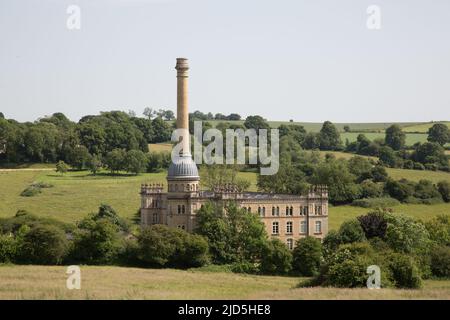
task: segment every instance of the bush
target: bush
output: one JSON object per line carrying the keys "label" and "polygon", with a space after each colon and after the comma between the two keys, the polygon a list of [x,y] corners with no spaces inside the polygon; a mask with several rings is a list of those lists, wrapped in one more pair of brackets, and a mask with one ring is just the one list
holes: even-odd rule
{"label": "bush", "polygon": [[236,273],[255,274],[260,272],[260,268],[255,263],[247,261],[244,261],[240,262],[236,262],[232,264],[231,265],[230,267],[232,272]]}
{"label": "bush", "polygon": [[414,194],[415,184],[412,182],[405,180],[396,181],[392,180],[388,180],[385,186],[385,190],[391,197],[396,199],[400,201],[405,201],[408,197],[412,197]]}
{"label": "bush", "polygon": [[208,262],[208,245],[206,241],[202,236],[190,234],[182,230],[168,227],[164,225],[152,225],[154,226],[144,227],[138,237],[138,243],[139,247],[138,254],[139,259],[148,265],[157,267],[170,266],[181,267],[185,268],[192,267],[200,267]]}
{"label": "bush", "polygon": [[395,206],[400,205],[400,202],[396,199],[389,197],[381,197],[379,198],[367,198],[355,200],[352,202],[352,206],[357,206],[365,208],[387,208]]}
{"label": "bush", "polygon": [[413,169],[416,170],[425,170],[425,167],[422,163],[418,162],[414,162],[414,164]]}
{"label": "bush", "polygon": [[0,263],[9,263],[13,262],[16,256],[17,252],[17,242],[13,236],[11,235],[6,235],[0,234]]}
{"label": "bush", "polygon": [[49,225],[36,225],[27,232],[24,237],[22,246],[20,250],[20,261],[24,263],[50,265],[60,264],[67,253],[68,247],[68,243],[66,235],[63,230],[55,226]]}
{"label": "bush", "polygon": [[383,184],[376,183],[371,181],[372,180],[366,180],[361,183],[362,197],[365,198],[375,198],[380,197],[383,193]]}
{"label": "bush", "polygon": [[360,216],[357,218],[364,232],[366,238],[369,239],[377,237],[378,238],[384,238],[386,233],[387,227],[387,222],[384,217],[384,212],[374,211],[376,212],[370,212],[364,216]]}
{"label": "bush", "polygon": [[450,246],[450,215],[441,215],[436,217],[435,217],[425,223],[425,226],[429,234],[430,239],[433,243],[444,246]]}
{"label": "bush", "polygon": [[317,239],[312,237],[306,237],[297,241],[296,246],[293,251],[293,270],[299,272],[300,275],[305,276],[314,276],[318,274],[320,270],[320,266],[322,262],[323,258],[322,246],[321,241]]}
{"label": "bush", "polygon": [[40,192],[41,194],[41,188],[36,187],[32,186],[28,186],[27,188],[22,191],[20,195],[24,197],[31,197],[39,194]]}
{"label": "bush", "polygon": [[291,270],[292,266],[292,256],[291,252],[286,245],[277,239],[272,239],[265,245],[262,251],[262,255],[261,262],[260,271],[267,274],[286,274]]}
{"label": "bush", "polygon": [[420,288],[422,282],[419,271],[412,258],[403,254],[392,254],[389,258],[389,267],[392,273],[392,279],[394,283],[397,288]]}
{"label": "bush", "polygon": [[450,277],[450,247],[446,246],[438,246],[433,248],[430,255],[431,257],[431,270],[433,275],[439,277],[446,277],[446,278]]}
{"label": "bush", "polygon": [[323,244],[324,254],[326,255],[333,252],[338,248],[341,243],[342,245],[342,240],[340,237],[339,232],[334,230],[330,230],[323,240]]}
{"label": "bush", "polygon": [[450,202],[450,182],[449,182],[445,180],[438,182],[437,186],[438,190],[442,197],[445,202]]}
{"label": "bush", "polygon": [[74,236],[74,242],[70,258],[72,260],[79,263],[94,264],[110,264],[116,261],[120,253],[123,248],[123,244],[122,240],[119,236],[119,228],[108,219],[93,219],[89,217],[80,222],[78,226],[79,228]]}
{"label": "bush", "polygon": [[339,230],[339,235],[342,242],[342,243],[346,243],[361,242],[365,240],[365,235],[363,230],[358,220],[354,219],[353,220],[349,220],[344,222],[341,226]]}

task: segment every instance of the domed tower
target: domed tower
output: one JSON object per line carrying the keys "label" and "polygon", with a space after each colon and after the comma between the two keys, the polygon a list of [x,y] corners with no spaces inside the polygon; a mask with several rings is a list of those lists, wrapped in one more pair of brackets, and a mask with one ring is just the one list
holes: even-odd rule
{"label": "domed tower", "polygon": [[173,227],[177,227],[189,231],[193,231],[195,224],[195,212],[197,208],[199,185],[200,180],[197,167],[191,156],[190,149],[189,121],[188,108],[188,67],[187,59],[178,57],[176,66],[177,74],[177,129],[182,131],[180,132],[181,140],[181,151],[176,157],[172,156],[172,162],[169,168],[167,179],[168,184],[166,224]]}

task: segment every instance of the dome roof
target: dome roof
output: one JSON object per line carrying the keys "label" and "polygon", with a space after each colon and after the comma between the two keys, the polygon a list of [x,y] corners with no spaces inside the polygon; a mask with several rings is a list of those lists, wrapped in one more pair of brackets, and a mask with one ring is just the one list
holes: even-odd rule
{"label": "dome roof", "polygon": [[195,178],[199,178],[197,166],[192,159],[190,155],[188,156],[183,156],[174,162],[171,163],[168,170],[168,179],[172,179]]}

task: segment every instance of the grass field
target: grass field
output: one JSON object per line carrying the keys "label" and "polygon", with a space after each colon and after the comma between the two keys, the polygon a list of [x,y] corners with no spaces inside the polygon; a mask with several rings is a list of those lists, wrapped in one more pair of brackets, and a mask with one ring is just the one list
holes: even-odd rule
{"label": "grass field", "polygon": [[171,152],[172,150],[173,145],[170,143],[154,143],[148,145],[150,153],[151,152]]}
{"label": "grass field", "polygon": [[441,171],[416,170],[398,169],[391,168],[387,168],[388,173],[393,179],[398,180],[403,178],[414,181],[418,181],[424,179],[430,180],[435,183],[440,182],[438,181],[446,180],[450,182],[450,173]]}
{"label": "grass field", "polygon": [[[105,174],[94,176],[85,171],[81,172],[70,172],[63,176],[52,171],[14,171],[12,172],[0,172],[0,217],[9,217],[13,215],[20,209],[25,209],[40,216],[52,217],[65,222],[76,222],[91,212],[96,212],[100,204],[107,203],[117,210],[122,217],[131,218],[138,210],[140,203],[140,197],[139,192],[141,183],[165,183],[166,172],[138,175],[140,176],[112,176]],[[401,205],[394,208],[396,212],[401,212],[420,219],[427,220],[434,216],[441,214],[450,214],[450,204],[426,205],[412,205]],[[330,229],[337,229],[343,221],[367,213],[369,209],[350,206],[329,207],[329,221]],[[398,179],[403,176],[416,181],[422,178],[427,178],[436,182],[443,179],[450,179],[450,174],[439,172],[392,169],[388,172]],[[33,197],[21,197],[20,193],[33,181],[43,181],[53,184],[52,188],[43,189],[41,194]],[[239,177],[249,180],[251,184],[251,190],[256,190],[256,173],[250,172],[240,172]]]}
{"label": "grass field", "polygon": [[408,132],[420,132],[427,133],[428,131],[434,124],[439,123],[446,124],[450,129],[450,121],[444,121],[442,122],[431,122],[418,124],[410,125],[403,127],[403,131]]}
{"label": "grass field", "polygon": [[145,269],[114,267],[81,266],[81,290],[67,290],[66,285],[66,268],[62,266],[11,266],[5,265],[0,267],[0,299],[234,299],[238,300],[253,299],[401,299],[450,299],[450,280],[430,280],[424,281],[423,289],[415,290],[385,289],[371,290],[363,288],[355,289],[320,288],[295,288],[302,279],[293,277],[263,276],[209,272],[190,270],[186,271],[167,269]]}

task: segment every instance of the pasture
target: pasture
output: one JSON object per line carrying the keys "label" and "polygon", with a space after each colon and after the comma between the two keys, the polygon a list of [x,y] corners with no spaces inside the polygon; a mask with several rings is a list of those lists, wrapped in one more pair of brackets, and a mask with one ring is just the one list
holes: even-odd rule
{"label": "pasture", "polygon": [[365,288],[349,289],[327,288],[297,288],[298,284],[305,279],[294,277],[266,276],[238,274],[221,272],[210,272],[199,270],[147,269],[100,266],[81,266],[81,290],[67,290],[66,285],[66,268],[62,266],[22,266],[0,265],[0,299],[180,299],[234,299],[238,300],[255,299],[294,299],[298,300],[345,299],[450,299],[450,280],[425,280],[423,288],[415,290],[391,289],[370,290]]}
{"label": "pasture", "polygon": [[[39,216],[50,217],[66,222],[77,222],[89,213],[97,211],[100,204],[105,203],[110,205],[117,210],[120,215],[128,219],[133,218],[140,206],[140,183],[166,183],[166,172],[154,173],[147,173],[140,175],[121,175],[113,176],[104,171],[95,176],[86,171],[74,172],[69,172],[65,175],[61,175],[53,171],[9,171],[0,173],[0,217],[9,217],[13,215],[20,209],[24,209]],[[394,207],[395,212],[400,212],[422,220],[427,220],[437,215],[444,214],[450,214],[450,203],[430,205],[408,204]],[[367,213],[371,209],[349,206],[330,206],[329,215],[329,221],[330,229],[337,229],[343,221]],[[389,169],[389,174],[398,179],[402,177],[417,181],[423,178],[429,179],[435,182],[445,179],[450,180],[450,173],[394,169]],[[23,197],[19,194],[30,184],[35,181],[49,182],[54,187],[42,189],[42,193],[32,197]],[[250,190],[256,191],[256,172],[240,172],[237,176],[251,182]],[[204,171],[200,171],[201,176]]]}

